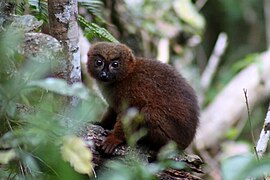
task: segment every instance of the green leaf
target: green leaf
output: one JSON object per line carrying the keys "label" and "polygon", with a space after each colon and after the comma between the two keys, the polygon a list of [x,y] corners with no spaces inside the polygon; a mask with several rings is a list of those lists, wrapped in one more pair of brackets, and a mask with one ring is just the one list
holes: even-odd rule
{"label": "green leaf", "polygon": [[240,172],[239,179],[246,179],[250,177],[255,178],[261,178],[267,174],[269,175],[270,169],[270,159],[269,157],[265,157],[259,161],[258,160],[254,158],[251,162],[247,164],[242,172]]}
{"label": "green leaf", "polygon": [[82,26],[83,27],[85,28],[85,33],[87,37],[98,37],[104,40],[112,42],[119,43],[119,41],[110,34],[106,29],[101,27],[94,23],[87,22],[87,20],[83,17],[79,15],[78,19]]}
{"label": "green leaf", "polygon": [[159,165],[153,164],[146,164],[138,160],[138,158],[130,155],[129,155],[125,157],[124,162],[120,161],[110,161],[104,166],[109,167],[110,171],[104,171],[99,177],[99,179],[104,180],[110,179],[111,180],[123,180],[144,179],[151,180],[156,179],[155,173],[156,174],[160,169]]}
{"label": "green leaf", "polygon": [[9,101],[8,104],[6,111],[7,113],[10,117],[14,117],[17,109],[16,110],[17,106],[16,108],[16,103],[12,101]]}
{"label": "green leaf", "polygon": [[224,180],[226,180],[239,179],[239,175],[240,176],[241,176],[241,172],[243,172],[247,164],[251,163],[254,157],[252,154],[246,154],[248,155],[234,156],[234,157],[223,160],[221,163],[222,176]]}
{"label": "green leaf", "polygon": [[232,140],[236,138],[237,136],[238,134],[239,136],[239,129],[237,128],[231,127],[233,128],[230,128],[226,134],[226,138]]}
{"label": "green leaf", "polygon": [[61,79],[52,78],[48,78],[44,80],[31,81],[28,85],[29,86],[35,86],[43,88],[47,90],[49,90],[62,95],[72,96],[76,96],[82,99],[86,99],[85,100],[89,99],[89,92],[87,88],[81,83],[75,83],[72,85],[67,84],[67,82]]}
{"label": "green leaf", "polygon": [[78,0],[78,2],[93,14],[101,19],[102,19],[101,17],[103,5],[103,2],[100,0],[90,0],[92,1],[86,0]]}
{"label": "green leaf", "polygon": [[163,161],[173,157],[177,155],[179,153],[177,148],[177,144],[176,146],[175,142],[171,142],[173,141],[170,142],[161,148],[158,154],[158,159],[159,161]]}
{"label": "green leaf", "polygon": [[251,54],[245,55],[247,56],[243,59],[239,60],[232,66],[232,71],[233,69],[234,73],[236,73],[240,71],[256,61],[259,57],[259,54],[258,53],[255,53]]}

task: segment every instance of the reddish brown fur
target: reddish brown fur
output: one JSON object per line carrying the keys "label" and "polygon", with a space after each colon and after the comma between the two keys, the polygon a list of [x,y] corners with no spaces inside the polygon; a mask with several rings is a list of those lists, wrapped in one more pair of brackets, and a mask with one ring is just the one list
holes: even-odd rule
{"label": "reddish brown fur", "polygon": [[[88,70],[92,77],[96,78],[99,87],[109,105],[108,111],[104,116],[101,122],[102,126],[109,129],[114,128],[112,132],[103,143],[102,148],[106,153],[112,153],[115,147],[125,141],[125,137],[122,128],[121,119],[125,110],[123,110],[123,103],[128,102],[129,107],[136,107],[144,117],[144,125],[148,131],[147,135],[143,140],[153,149],[157,150],[171,140],[175,141],[181,149],[185,149],[190,144],[194,137],[198,123],[199,110],[197,100],[194,91],[180,74],[171,66],[155,60],[134,57],[130,49],[124,45],[120,44],[106,43],[97,43],[90,48],[88,55]],[[115,79],[108,82],[98,80],[97,71],[92,63],[98,54],[105,58],[105,63],[110,63],[111,60],[115,58],[120,61],[120,70],[118,71]]]}

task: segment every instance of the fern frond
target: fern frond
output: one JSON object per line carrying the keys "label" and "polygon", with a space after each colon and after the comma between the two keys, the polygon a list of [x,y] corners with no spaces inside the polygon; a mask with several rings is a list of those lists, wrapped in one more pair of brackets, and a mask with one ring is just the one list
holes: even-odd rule
{"label": "fern frond", "polygon": [[80,5],[84,6],[89,12],[98,17],[101,19],[102,11],[100,10],[102,10],[104,5],[102,1],[98,0],[90,0],[92,1],[86,0],[78,0],[78,3],[80,3]]}
{"label": "fern frond", "polygon": [[41,19],[45,22],[48,22],[48,8],[47,1],[43,0],[28,0],[28,2],[34,15],[39,19]]}
{"label": "fern frond", "polygon": [[88,22],[85,18],[79,15],[78,19],[81,24],[81,26],[85,28],[84,34],[85,33],[89,40],[94,37],[98,37],[104,40],[112,42],[119,43],[119,41],[109,33],[106,29],[99,26],[97,24]]}

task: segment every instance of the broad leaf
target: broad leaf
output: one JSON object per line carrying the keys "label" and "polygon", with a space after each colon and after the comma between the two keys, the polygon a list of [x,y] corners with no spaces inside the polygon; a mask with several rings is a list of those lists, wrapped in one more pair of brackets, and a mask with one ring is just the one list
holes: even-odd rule
{"label": "broad leaf", "polygon": [[75,83],[72,85],[67,84],[67,82],[61,79],[52,78],[48,78],[44,80],[31,81],[28,85],[29,86],[35,86],[39,87],[58,93],[62,95],[72,96],[76,96],[82,99],[83,99],[87,100],[89,97],[89,93],[87,88],[81,83]]}
{"label": "broad leaf", "polygon": [[63,144],[61,148],[61,153],[64,160],[69,162],[74,168],[75,170],[76,171],[82,174],[86,174],[91,175],[92,173],[92,166],[91,162],[92,158],[92,154],[90,150],[87,147],[83,140],[77,137],[73,136],[67,136],[69,137],[64,137],[63,142]]}

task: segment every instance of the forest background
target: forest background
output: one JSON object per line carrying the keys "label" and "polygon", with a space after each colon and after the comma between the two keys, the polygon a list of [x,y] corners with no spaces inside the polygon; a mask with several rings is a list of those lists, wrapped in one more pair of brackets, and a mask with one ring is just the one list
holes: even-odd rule
{"label": "forest background", "polygon": [[[170,63],[183,74],[196,90],[201,106],[201,124],[193,145],[186,151],[199,155],[205,162],[203,179],[240,179],[244,177],[259,177],[264,176],[266,172],[270,172],[270,160],[266,151],[263,157],[259,156],[254,149],[257,145],[262,130],[268,131],[264,126],[266,115],[269,110],[270,90],[270,56],[269,52],[270,38],[270,2],[266,0],[221,0],[217,1],[199,0],[132,0],[106,0],[78,1],[78,12],[80,16],[76,17],[80,27],[80,33],[77,33],[81,40],[78,45],[83,73],[83,78],[86,86],[71,78],[66,81],[55,79],[46,79],[51,72],[61,71],[59,59],[63,60],[63,54],[57,54],[63,44],[50,41],[42,48],[43,52],[33,49],[25,50],[26,42],[35,39],[33,33],[41,32],[49,35],[49,21],[50,11],[47,7],[47,1],[27,0],[8,1],[0,2],[1,11],[0,24],[0,122],[0,178],[38,178],[55,177],[69,179],[80,179],[84,177],[81,173],[94,177],[90,162],[85,168],[80,169],[72,159],[70,154],[65,154],[65,149],[71,149],[77,143],[80,150],[89,152],[85,149],[82,141],[75,136],[85,123],[98,120],[105,106],[92,88],[92,82],[84,71],[85,55],[91,43],[102,40],[109,41],[118,41],[129,45],[136,55],[158,59],[166,63]],[[143,168],[143,163],[137,160],[132,165],[114,164],[110,165],[113,170],[104,172],[100,179],[108,177],[115,178],[131,179],[138,177],[154,178],[154,171],[152,167]],[[22,18],[14,19],[9,17],[10,13]],[[64,77],[69,76],[64,73],[54,77]],[[90,159],[90,154],[88,158],[84,157],[79,157],[82,161]],[[32,14],[36,19],[22,16]],[[45,45],[45,40],[40,42]],[[31,25],[24,25],[31,22]]]}

